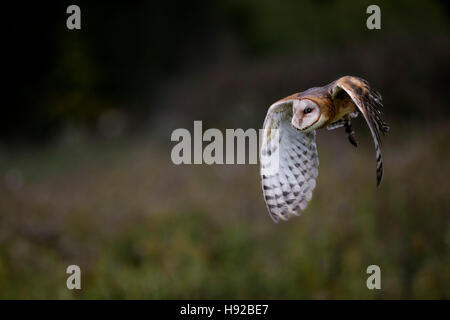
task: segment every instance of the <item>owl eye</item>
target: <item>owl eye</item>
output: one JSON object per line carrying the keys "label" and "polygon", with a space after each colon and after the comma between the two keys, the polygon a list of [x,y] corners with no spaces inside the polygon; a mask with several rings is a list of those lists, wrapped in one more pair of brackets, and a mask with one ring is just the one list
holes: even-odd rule
{"label": "owl eye", "polygon": [[312,108],[308,107],[306,109],[305,107],[304,114],[308,114],[308,113],[312,112]]}

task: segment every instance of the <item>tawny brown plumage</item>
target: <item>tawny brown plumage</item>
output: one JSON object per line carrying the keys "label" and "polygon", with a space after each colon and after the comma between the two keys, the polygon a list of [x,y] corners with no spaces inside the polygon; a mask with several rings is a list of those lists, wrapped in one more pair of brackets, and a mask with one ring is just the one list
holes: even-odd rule
{"label": "tawny brown plumage", "polygon": [[380,143],[380,132],[384,134],[390,129],[382,119],[382,99],[380,94],[370,86],[366,80],[356,77],[346,76],[322,87],[314,87],[302,92],[291,95],[272,104],[268,111],[264,124],[264,132],[261,150],[261,174],[264,198],[272,218],[276,221],[280,219],[286,220],[292,215],[298,215],[305,209],[315,187],[319,161],[315,141],[315,130],[325,127],[331,130],[343,126],[351,144],[358,146],[350,120],[361,113],[366,121],[371,132],[374,141],[376,154],[376,176],[377,186],[381,183],[383,172],[383,164]]}

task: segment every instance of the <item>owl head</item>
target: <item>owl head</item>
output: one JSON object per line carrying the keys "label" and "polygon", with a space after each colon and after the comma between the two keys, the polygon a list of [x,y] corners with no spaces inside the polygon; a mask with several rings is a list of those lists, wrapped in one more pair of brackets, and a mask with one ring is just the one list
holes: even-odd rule
{"label": "owl head", "polygon": [[309,99],[303,98],[305,99],[297,99],[293,101],[293,115],[291,124],[295,128],[300,131],[305,132],[309,132],[319,128],[323,126],[326,122],[326,118],[320,108],[318,104],[313,101]]}

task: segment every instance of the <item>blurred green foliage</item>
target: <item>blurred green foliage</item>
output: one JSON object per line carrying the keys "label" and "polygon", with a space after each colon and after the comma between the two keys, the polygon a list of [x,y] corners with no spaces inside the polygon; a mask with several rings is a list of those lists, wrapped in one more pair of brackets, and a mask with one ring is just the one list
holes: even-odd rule
{"label": "blurred green foliage", "polygon": [[[373,150],[369,139],[362,139],[362,145],[356,150],[348,144],[343,132],[320,132],[318,144],[321,162],[318,182],[313,199],[303,215],[286,223],[274,224],[267,214],[261,195],[257,166],[175,166],[168,161],[169,151],[146,138],[90,141],[69,147],[56,146],[39,151],[17,154],[0,163],[2,172],[13,166],[22,173],[23,186],[13,189],[7,185],[0,186],[0,298],[64,299],[95,298],[177,298],[192,299],[233,298],[336,299],[449,298],[450,228],[450,206],[448,198],[450,166],[447,142],[450,138],[449,128],[442,124],[416,131],[410,126],[393,126],[395,133],[385,143],[385,178],[379,190],[375,186]],[[76,264],[82,268],[82,291],[69,291],[66,287],[66,266]],[[366,267],[374,263],[382,269],[382,291],[371,291],[366,288]]]}

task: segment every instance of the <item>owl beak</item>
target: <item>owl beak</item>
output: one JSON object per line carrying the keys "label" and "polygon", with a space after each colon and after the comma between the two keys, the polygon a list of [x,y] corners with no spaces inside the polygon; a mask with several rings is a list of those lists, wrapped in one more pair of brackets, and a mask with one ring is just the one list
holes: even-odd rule
{"label": "owl beak", "polygon": [[292,126],[298,130],[301,130],[302,126],[302,124],[303,120],[301,115],[295,114],[294,114],[291,122]]}
{"label": "owl beak", "polygon": [[303,108],[301,108],[299,100],[295,100],[293,106],[293,115],[291,123],[293,127],[301,131],[303,119],[303,111],[302,113]]}

